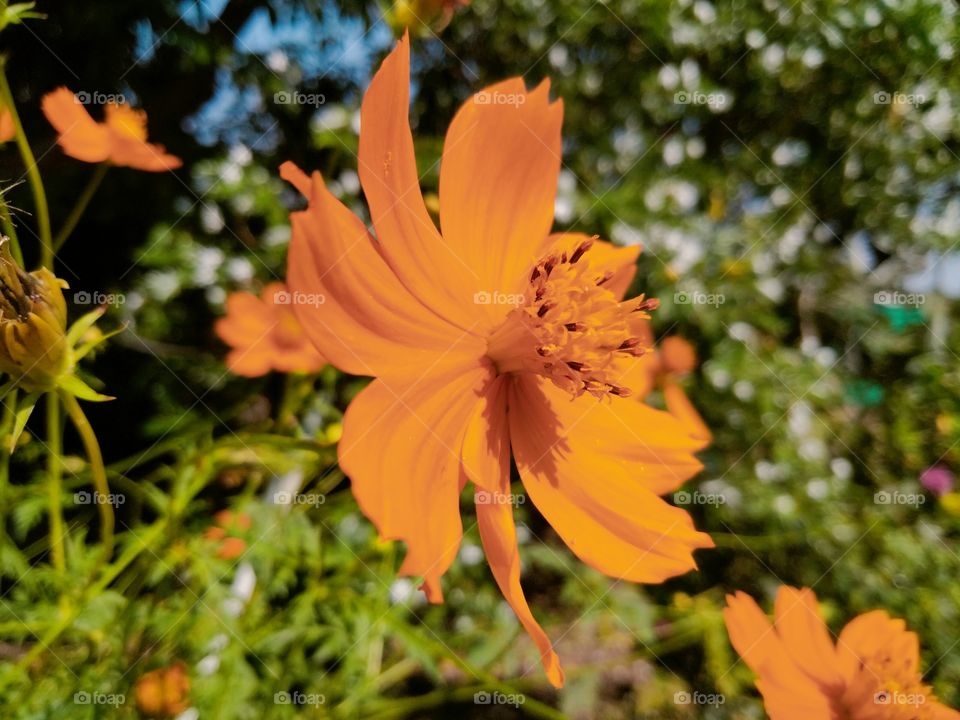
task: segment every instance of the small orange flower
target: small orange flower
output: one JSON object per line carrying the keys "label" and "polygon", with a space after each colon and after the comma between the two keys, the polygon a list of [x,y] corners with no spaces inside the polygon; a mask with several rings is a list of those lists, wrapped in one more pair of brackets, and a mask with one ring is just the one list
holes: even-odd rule
{"label": "small orange flower", "polygon": [[209,527],[204,533],[205,539],[213,541],[220,541],[216,556],[226,560],[232,560],[238,558],[246,551],[247,543],[243,538],[236,536],[250,529],[251,525],[251,519],[247,514],[233,512],[229,510],[222,510],[214,516],[215,525]]}
{"label": "small orange flower", "polygon": [[175,169],[182,165],[181,159],[166,153],[164,146],[147,143],[146,114],[125,104],[109,103],[105,109],[105,121],[98,123],[90,115],[73,92],[64,86],[47,94],[42,101],[42,109],[48,120],[59,133],[58,142],[66,155],[82,161],[97,163],[106,161],[118,166],[124,166],[147,171],[161,171]]}
{"label": "small orange flower", "polygon": [[15,127],[12,114],[9,108],[5,107],[0,107],[0,143],[5,143],[13,139],[16,134]]}
{"label": "small orange flower", "polygon": [[[712,434],[681,387],[680,380],[694,370],[697,365],[696,351],[688,341],[678,336],[668,336],[661,341],[655,352],[648,353],[637,362],[626,381],[636,392],[638,396],[644,397],[657,386],[661,391],[668,411],[684,425],[691,436],[702,440],[705,446],[712,441]],[[654,343],[649,324],[641,335],[648,344]]]}
{"label": "small orange flower", "polygon": [[400,574],[422,577],[429,601],[443,602],[440,579],[456,557],[462,532],[458,498],[468,482],[473,482],[480,535],[494,578],[538,648],[550,683],[562,687],[565,677],[550,641],[533,616],[520,587],[521,569],[510,492],[511,455],[532,502],[580,559],[608,576],[638,582],[659,582],[695,568],[693,551],[713,544],[684,510],[668,505],[659,496],[675,490],[702,468],[692,453],[703,446],[674,416],[644,405],[623,382],[647,348],[640,335],[655,301],[639,297],[624,301],[639,249],[619,247],[579,234],[551,234],[561,154],[562,101],[550,102],[548,81],[529,92],[520,77],[507,80],[475,94],[453,118],[443,150],[440,178],[440,232],[433,223],[421,195],[409,121],[409,39],[406,34],[377,72],[362,102],[358,168],[376,235],[326,188],[318,172],[309,177],[290,162],[280,172],[310,200],[307,210],[293,214],[288,273],[292,291],[323,294],[326,303],[294,307],[308,335],[333,365],[348,373],[376,377],[349,405],[337,454],[359,504],[385,539],[402,539],[408,548]]}
{"label": "small orange flower", "polygon": [[326,362],[310,342],[293,311],[292,303],[293,297],[282,282],[267,284],[259,297],[247,292],[235,292],[228,297],[226,305],[227,315],[216,322],[215,331],[222,340],[233,348],[227,355],[226,364],[234,374],[249,377],[261,376],[272,370],[288,373],[295,372],[317,372]]}
{"label": "small orange flower", "polygon": [[171,718],[185,711],[190,707],[189,694],[191,686],[185,663],[179,661],[169,666],[160,668],[141,675],[135,685],[135,693],[137,708],[145,716],[155,718]]}
{"label": "small orange flower", "polygon": [[907,631],[904,620],[891,618],[885,611],[878,610],[859,615],[844,627],[835,643],[819,612],[815,595],[811,590],[782,586],[777,594],[773,625],[750,595],[740,592],[728,596],[724,616],[732,644],[748,666],[759,676],[756,682],[771,720],[960,720],[960,714],[936,701],[929,686],[922,682],[917,634]]}

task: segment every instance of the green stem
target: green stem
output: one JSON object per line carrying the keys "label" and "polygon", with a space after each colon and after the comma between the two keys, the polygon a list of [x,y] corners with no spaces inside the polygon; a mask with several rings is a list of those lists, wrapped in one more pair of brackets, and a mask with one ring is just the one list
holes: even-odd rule
{"label": "green stem", "polygon": [[[439,707],[449,703],[462,703],[472,700],[479,693],[489,694],[492,689],[505,695],[521,695],[517,690],[497,684],[498,685],[476,685],[453,689],[444,688],[415,697],[398,699],[391,699],[389,707],[367,716],[371,720],[386,720],[394,718],[405,718],[418,715],[427,710]],[[551,707],[529,696],[522,695],[523,700],[516,706],[521,715],[549,720],[566,720],[567,716]]]}
{"label": "green stem", "polygon": [[84,189],[81,193],[64,224],[56,234],[52,242],[53,252],[57,253],[74,230],[92,198],[95,194],[110,167],[107,163],[101,163],[97,167]]}
{"label": "green stem", "polygon": [[40,174],[35,159],[16,109],[5,71],[5,59],[0,61],[0,99],[9,111],[13,121],[18,149],[25,166],[35,203],[41,249],[41,265],[50,269],[53,267],[54,253],[48,206],[45,192]]}
{"label": "green stem", "polygon": [[3,229],[4,234],[8,237],[11,247],[11,251],[14,258],[21,267],[24,265],[22,253],[10,211],[3,191],[0,191],[0,225]]}
{"label": "green stem", "polygon": [[113,552],[115,521],[113,507],[109,501],[110,492],[100,447],[95,433],[76,398],[69,393],[61,391],[61,399],[68,414],[83,443],[91,469],[92,480],[99,497],[96,504],[100,517],[100,535],[104,550],[104,559],[109,560]]}
{"label": "green stem", "polygon": [[[200,459],[196,464],[191,466],[196,476],[174,500],[170,507],[173,513],[160,518],[139,534],[132,532],[124,534],[134,538],[115,562],[103,568],[100,579],[87,587],[80,600],[74,605],[62,605],[60,616],[43,637],[17,663],[15,671],[22,673],[46,650],[50,649],[61,634],[68,630],[82,611],[86,603],[99,596],[126,569],[130,566],[143,551],[151,548],[153,544],[163,539],[165,534],[177,521],[176,512],[202,491],[210,477],[210,471]],[[0,681],[0,692],[4,684]]]}
{"label": "green stem", "polygon": [[742,536],[731,533],[711,532],[710,536],[714,540],[716,547],[738,550],[745,550],[760,552],[787,544],[802,542],[806,535],[802,533],[782,533],[774,535],[754,536]]}
{"label": "green stem", "polygon": [[[84,600],[88,601],[98,596],[145,550],[161,536],[170,518],[162,518],[149,527],[138,538],[140,542],[131,542],[116,562],[105,568],[103,574],[98,582],[90,586],[84,596]],[[82,611],[84,603],[80,602],[70,607],[36,644],[17,663],[16,669],[22,671],[29,667],[46,649],[50,648],[59,636],[69,628]]]}
{"label": "green stem", "polygon": [[6,438],[12,431],[16,413],[17,397],[17,389],[15,388],[9,392],[8,398],[4,398],[4,408],[2,420],[0,424],[0,541],[5,534],[6,522],[5,512],[8,506],[7,495],[9,483],[9,468],[11,452]]}
{"label": "green stem", "polygon": [[48,491],[50,535],[50,548],[53,566],[62,579],[65,574],[64,525],[61,502],[62,480],[61,455],[62,450],[61,437],[60,403],[55,391],[46,394],[46,416],[48,458],[47,467],[48,472],[47,487]]}

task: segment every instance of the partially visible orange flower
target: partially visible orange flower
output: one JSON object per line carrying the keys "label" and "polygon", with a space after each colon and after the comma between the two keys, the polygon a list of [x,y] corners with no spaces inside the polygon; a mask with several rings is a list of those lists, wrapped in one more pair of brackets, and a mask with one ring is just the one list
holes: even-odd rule
{"label": "partially visible orange flower", "polygon": [[[655,351],[646,354],[638,360],[626,381],[640,398],[657,388],[661,391],[668,411],[686,427],[690,435],[703,441],[704,446],[712,441],[712,434],[682,388],[680,381],[697,367],[698,362],[695,349],[688,341],[678,336],[670,336],[661,340]],[[648,323],[642,334],[645,342],[653,344],[652,332]]]}
{"label": "partially visible orange flower", "polygon": [[233,349],[227,355],[226,364],[234,374],[249,377],[261,376],[273,370],[281,372],[317,372],[326,362],[310,342],[293,311],[292,302],[294,298],[283,283],[275,282],[265,286],[259,298],[251,293],[237,292],[231,294],[226,301],[227,315],[216,322],[215,329],[218,336]]}
{"label": "partially visible orange flower", "polygon": [[539,650],[548,679],[559,688],[565,681],[559,658],[524,598],[510,484],[512,456],[529,498],[572,551],[588,565],[614,578],[657,583],[695,568],[694,550],[714,545],[683,509],[668,505],[659,496],[675,490],[703,467],[692,454],[703,445],[679,420],[634,398],[624,379],[648,348],[639,334],[657,303],[642,296],[624,299],[639,249],[616,247],[591,236],[551,233],[561,158],[562,101],[551,101],[548,81],[529,91],[519,76],[488,87],[468,100],[452,119],[443,148],[439,186],[439,231],[430,217],[421,193],[409,120],[409,38],[406,34],[377,72],[362,102],[358,170],[376,235],[327,189],[319,173],[309,176],[289,162],[280,171],[310,201],[305,211],[293,213],[288,278],[294,292],[323,294],[325,304],[294,307],[308,335],[333,365],[348,373],[376,377],[347,408],[337,455],[360,507],[386,539],[404,540],[407,550],[400,574],[421,577],[429,601],[443,602],[441,578],[456,557],[462,534],[460,492],[472,481],[480,537],[495,580]]}
{"label": "partially visible orange flower", "polygon": [[936,701],[931,688],[922,682],[918,635],[907,630],[904,620],[891,618],[884,610],[875,610],[858,616],[848,623],[834,641],[819,612],[815,595],[811,590],[782,586],[776,597],[774,624],[770,621],[752,598],[741,591],[728,596],[724,615],[731,642],[744,661],[758,676],[756,684],[771,720],[960,720],[960,714]]}
{"label": "partially visible orange flower", "polygon": [[5,143],[11,140],[15,137],[15,128],[12,114],[9,108],[4,106],[0,108],[0,143]]}
{"label": "partially visible orange flower", "polygon": [[246,541],[239,535],[251,528],[251,519],[248,515],[227,510],[222,510],[214,516],[215,525],[210,526],[204,533],[205,539],[213,541],[219,541],[219,546],[217,550],[217,556],[226,560],[232,560],[238,558],[245,552],[247,545]]}
{"label": "partially visible orange flower", "polygon": [[190,708],[189,694],[191,685],[186,666],[183,662],[178,661],[170,666],[159,668],[142,675],[135,684],[135,694],[137,707],[140,713],[152,718],[172,718]]}
{"label": "partially visible orange flower", "polygon": [[147,171],[163,171],[178,168],[183,164],[180,159],[167,153],[162,145],[147,143],[146,114],[125,104],[111,103],[106,105],[104,122],[95,122],[78,98],[67,87],[61,87],[47,94],[42,101],[42,109],[48,120],[59,133],[58,142],[66,155],[82,161],[96,163],[105,162]]}

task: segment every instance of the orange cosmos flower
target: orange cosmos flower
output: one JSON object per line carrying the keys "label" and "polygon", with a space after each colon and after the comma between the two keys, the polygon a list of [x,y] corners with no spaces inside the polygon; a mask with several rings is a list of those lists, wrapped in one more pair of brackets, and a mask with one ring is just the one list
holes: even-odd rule
{"label": "orange cosmos flower", "polygon": [[[248,377],[261,376],[273,370],[281,372],[317,372],[326,362],[310,342],[293,311],[292,303],[295,298],[283,283],[275,282],[265,286],[259,298],[249,292],[235,292],[229,296],[226,303],[227,315],[215,323],[215,331],[222,340],[233,348],[228,354],[226,360],[227,367],[235,374]],[[311,293],[310,298],[323,297]]]}
{"label": "orange cosmos flower", "polygon": [[205,539],[218,542],[217,555],[220,559],[231,560],[238,558],[245,552],[247,545],[246,541],[238,536],[249,530],[252,522],[250,517],[243,513],[236,513],[229,510],[223,510],[215,514],[214,518],[215,524],[207,528],[204,533]]}
{"label": "orange cosmos flower", "polygon": [[728,596],[724,615],[732,644],[749,667],[759,676],[756,684],[771,720],[960,720],[960,714],[936,701],[929,686],[923,684],[919,663],[919,646],[917,634],[907,631],[904,620],[891,618],[885,611],[878,610],[859,615],[844,627],[835,643],[819,613],[815,595],[811,590],[781,586],[775,602],[775,617],[773,625],[751,597],[741,592]]}
{"label": "orange cosmos flower", "polygon": [[190,706],[189,694],[191,685],[186,666],[183,662],[179,661],[169,666],[160,668],[141,675],[135,685],[136,708],[145,716],[155,718],[171,718],[187,710]]}
{"label": "orange cosmos flower", "polygon": [[495,580],[538,647],[549,679],[558,688],[565,681],[558,657],[525,601],[510,495],[511,454],[531,500],[578,557],[608,576],[639,582],[659,582],[694,568],[693,549],[713,546],[709,537],[695,529],[688,514],[657,497],[675,489],[702,467],[692,453],[703,445],[675,417],[642,404],[621,381],[645,349],[638,335],[655,301],[621,299],[633,275],[638,248],[621,249],[579,234],[550,234],[560,165],[562,101],[550,102],[548,82],[529,92],[517,77],[478,92],[453,118],[443,150],[439,189],[441,234],[432,222],[420,192],[408,116],[409,38],[405,35],[375,75],[362,103],[358,169],[377,235],[329,192],[319,174],[309,177],[289,162],[280,172],[310,200],[307,210],[293,214],[288,276],[293,291],[324,294],[325,305],[295,307],[307,334],[333,364],[345,372],[376,377],[348,406],[338,453],[359,505],[385,539],[403,540],[408,548],[400,574],[422,577],[429,600],[442,602],[440,579],[455,558],[461,538],[460,493],[468,481],[473,482],[480,535]]}
{"label": "orange cosmos flower", "polygon": [[0,143],[5,143],[13,139],[16,134],[12,113],[6,106],[0,107]]}
{"label": "orange cosmos flower", "polygon": [[164,146],[147,143],[146,114],[125,104],[109,103],[105,109],[105,122],[97,123],[74,94],[64,86],[47,94],[42,101],[42,109],[48,120],[59,133],[58,142],[66,155],[82,161],[98,163],[106,161],[118,166],[124,166],[147,171],[161,171],[175,169],[182,165],[181,159],[166,153]]}
{"label": "orange cosmos flower", "polygon": [[[679,336],[668,336],[661,341],[655,352],[647,353],[641,357],[631,370],[626,379],[627,383],[640,397],[644,397],[657,387],[661,390],[668,411],[685,425],[689,434],[707,444],[712,441],[712,434],[681,387],[680,380],[694,370],[697,365],[696,351],[689,342]],[[652,344],[654,339],[648,323],[640,335],[646,344]]]}

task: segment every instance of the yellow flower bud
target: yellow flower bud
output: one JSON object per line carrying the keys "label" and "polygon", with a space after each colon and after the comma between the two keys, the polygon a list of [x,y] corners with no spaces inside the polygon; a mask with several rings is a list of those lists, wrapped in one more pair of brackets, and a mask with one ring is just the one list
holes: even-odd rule
{"label": "yellow flower bud", "polygon": [[951,492],[945,494],[938,499],[940,504],[948,513],[955,515],[960,515],[960,493],[956,492]]}
{"label": "yellow flower bud", "polygon": [[52,389],[61,376],[69,370],[70,355],[66,340],[66,303],[61,289],[66,285],[45,268],[27,274],[14,262],[5,241],[0,248],[0,371],[7,374],[29,393]]}
{"label": "yellow flower bud", "polygon": [[399,32],[405,28],[418,33],[425,32],[428,28],[434,31],[440,31],[448,24],[456,10],[469,4],[470,0],[398,0],[387,14],[387,18],[391,25]]}

